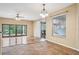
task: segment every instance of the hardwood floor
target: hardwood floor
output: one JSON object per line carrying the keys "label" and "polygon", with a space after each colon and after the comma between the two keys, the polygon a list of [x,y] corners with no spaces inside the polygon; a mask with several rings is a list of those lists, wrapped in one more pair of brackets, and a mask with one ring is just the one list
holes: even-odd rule
{"label": "hardwood floor", "polygon": [[17,45],[8,47],[4,47],[2,53],[4,55],[79,55],[79,52],[71,49],[69,48],[67,48],[57,44],[48,42],[46,41],[41,41],[33,40],[33,39],[27,42],[31,42],[30,43],[23,45]]}

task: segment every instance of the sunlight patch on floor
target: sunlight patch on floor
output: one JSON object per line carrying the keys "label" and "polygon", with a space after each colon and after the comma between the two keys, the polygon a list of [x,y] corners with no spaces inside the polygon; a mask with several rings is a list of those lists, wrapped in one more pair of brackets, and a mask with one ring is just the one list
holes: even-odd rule
{"label": "sunlight patch on floor", "polygon": [[41,38],[40,41],[46,41],[46,39],[45,38]]}

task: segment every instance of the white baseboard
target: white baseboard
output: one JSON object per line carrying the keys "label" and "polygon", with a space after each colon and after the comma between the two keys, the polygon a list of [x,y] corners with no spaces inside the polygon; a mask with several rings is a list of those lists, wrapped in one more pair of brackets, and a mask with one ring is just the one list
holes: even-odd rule
{"label": "white baseboard", "polygon": [[[55,42],[51,42],[54,43],[67,47],[74,50],[79,51],[79,49],[68,46],[60,43]],[[52,41],[48,40],[46,40],[50,42]]]}

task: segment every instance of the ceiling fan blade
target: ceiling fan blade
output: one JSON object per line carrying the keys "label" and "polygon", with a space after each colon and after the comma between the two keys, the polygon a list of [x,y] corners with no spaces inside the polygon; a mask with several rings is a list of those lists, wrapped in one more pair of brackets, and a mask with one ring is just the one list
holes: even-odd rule
{"label": "ceiling fan blade", "polygon": [[23,16],[19,16],[19,18],[26,18]]}

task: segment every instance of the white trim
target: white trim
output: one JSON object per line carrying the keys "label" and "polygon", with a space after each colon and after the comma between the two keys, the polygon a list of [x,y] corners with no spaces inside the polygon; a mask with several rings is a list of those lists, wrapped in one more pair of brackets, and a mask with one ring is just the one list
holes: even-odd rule
{"label": "white trim", "polygon": [[[74,48],[66,45],[59,43],[55,42],[53,42],[57,44],[67,47],[74,50],[79,51],[79,49]],[[54,43],[52,42],[50,40],[46,40],[48,41],[52,43]]]}
{"label": "white trim", "polygon": [[52,18],[60,16],[67,15],[69,13],[60,13],[56,15],[51,16],[53,17]]}
{"label": "white trim", "polygon": [[[52,21],[54,17],[63,16],[61,15],[66,15],[66,22],[65,27],[66,25],[65,29],[66,27],[65,36],[57,36],[57,37],[66,39],[67,33],[67,23],[68,13],[60,13],[60,14],[52,16]],[[55,35],[53,35],[53,33],[52,34],[54,37]],[[53,31],[53,29],[51,30]]]}

